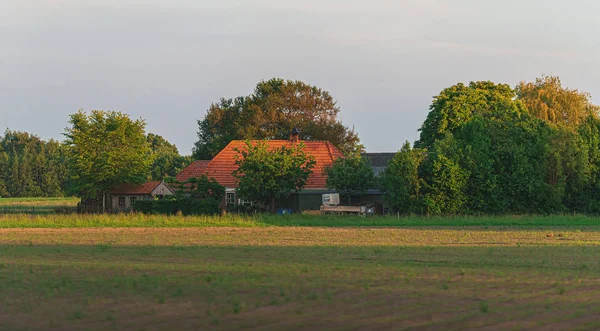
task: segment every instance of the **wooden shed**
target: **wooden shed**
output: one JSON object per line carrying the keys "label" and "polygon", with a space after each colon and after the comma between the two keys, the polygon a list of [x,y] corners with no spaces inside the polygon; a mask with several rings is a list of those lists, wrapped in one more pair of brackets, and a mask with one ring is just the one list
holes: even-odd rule
{"label": "wooden shed", "polygon": [[106,212],[118,213],[121,212],[131,212],[133,205],[136,200],[151,200],[164,198],[165,196],[174,195],[174,191],[163,182],[159,181],[152,181],[140,185],[128,184],[119,185],[110,190],[107,200]]}

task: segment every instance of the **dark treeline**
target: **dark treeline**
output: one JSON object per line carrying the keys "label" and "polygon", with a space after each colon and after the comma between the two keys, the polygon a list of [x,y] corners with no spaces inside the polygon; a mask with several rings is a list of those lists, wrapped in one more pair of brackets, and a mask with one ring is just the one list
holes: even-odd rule
{"label": "dark treeline", "polygon": [[468,85],[459,84],[443,90],[433,101],[428,117],[422,126],[420,138],[412,147],[407,142],[391,162],[384,176],[384,185],[390,202],[396,210],[405,213],[430,214],[459,214],[560,213],[565,212],[600,213],[600,123],[597,106],[593,105],[589,94],[564,88],[557,77],[543,77],[531,83],[521,83],[513,90],[507,85],[488,82],[474,82]]}
{"label": "dark treeline", "polygon": [[61,196],[66,193],[68,185],[68,173],[64,151],[60,143],[54,140],[45,141],[34,135],[27,133],[7,130],[0,140],[0,197],[48,197]]}
{"label": "dark treeline", "polygon": [[[76,195],[71,185],[66,146],[55,140],[42,140],[38,136],[25,132],[6,130],[3,136],[0,136],[0,197],[54,197]],[[147,137],[147,142],[152,152],[151,158],[153,161],[148,180],[161,180],[167,177],[173,177],[191,162],[191,156],[181,156],[176,147],[160,136],[150,133]]]}

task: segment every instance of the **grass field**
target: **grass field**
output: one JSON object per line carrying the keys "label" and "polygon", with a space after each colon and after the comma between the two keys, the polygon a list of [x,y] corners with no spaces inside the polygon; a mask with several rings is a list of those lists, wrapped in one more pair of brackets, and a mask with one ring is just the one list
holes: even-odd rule
{"label": "grass field", "polygon": [[264,330],[428,329],[445,330],[476,328],[500,330],[515,329],[598,329],[600,308],[600,227],[585,221],[585,226],[556,226],[549,223],[537,226],[500,226],[436,227],[307,227],[281,226],[203,227],[83,228],[79,227],[41,228],[0,228],[0,330],[56,329],[61,330],[153,330],[206,329],[229,330],[245,329]]}
{"label": "grass field", "polygon": [[77,214],[63,215],[59,214],[55,215],[4,214],[0,216],[0,228],[40,228],[117,227],[265,227],[273,226],[284,227],[304,226],[309,227],[457,227],[516,227],[529,227],[533,228],[556,227],[570,227],[575,228],[600,227],[600,217],[577,215],[541,216],[537,215],[525,216],[498,216],[480,217],[466,216],[444,217],[378,217],[294,215],[279,216],[270,215],[243,216],[231,214],[224,217],[216,216],[175,216],[132,214],[104,215],[81,215]]}
{"label": "grass field", "polygon": [[0,198],[0,214],[8,214],[6,213],[15,214],[21,213],[28,214],[51,214],[55,213],[57,209],[71,209],[76,208],[79,201],[79,198],[59,198],[50,197],[46,198]]}

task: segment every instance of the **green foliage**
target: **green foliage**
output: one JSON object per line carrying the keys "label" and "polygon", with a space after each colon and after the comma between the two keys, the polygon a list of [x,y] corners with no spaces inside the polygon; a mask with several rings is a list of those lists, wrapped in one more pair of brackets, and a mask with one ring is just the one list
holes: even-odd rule
{"label": "green foliage", "polygon": [[148,180],[152,163],[152,152],[145,133],[145,123],[142,119],[133,120],[123,113],[111,111],[94,110],[89,115],[82,111],[70,116],[71,127],[67,128],[65,133],[66,139],[64,143],[68,150],[71,179],[74,192],[80,196],[92,198],[98,197],[115,185],[126,183],[140,184]]}
{"label": "green foliage", "polygon": [[313,156],[305,154],[303,143],[294,144],[290,148],[284,147],[269,150],[267,143],[263,141],[253,144],[248,141],[244,150],[236,150],[239,154],[236,161],[239,168],[233,173],[238,182],[237,192],[242,197],[251,201],[275,208],[275,200],[280,198],[289,196],[293,191],[300,191],[306,183],[316,162]]}
{"label": "green foliage", "polygon": [[196,142],[193,155],[195,159],[211,159],[231,141],[237,139],[247,140],[256,139],[288,139],[291,128],[297,127],[302,129],[302,140],[320,140],[329,141],[341,150],[349,152],[353,150],[359,139],[353,131],[345,127],[337,118],[340,109],[328,92],[302,82],[278,79],[273,79],[258,83],[253,94],[248,96],[231,99],[221,99],[218,103],[212,104],[204,119],[199,121],[198,142]]}
{"label": "green foliage", "polygon": [[443,140],[436,141],[428,158],[423,162],[423,166],[427,174],[425,184],[424,204],[428,214],[456,214],[464,212],[464,207],[467,201],[466,191],[465,193],[469,173],[454,160],[459,157],[452,149],[454,142],[452,134],[448,133]]}
{"label": "green foliage", "polygon": [[430,148],[436,140],[443,138],[447,132],[454,133],[462,125],[468,122],[477,114],[487,117],[505,118],[519,115],[526,110],[520,102],[514,100],[515,94],[509,85],[486,81],[482,82],[471,82],[468,86],[461,83],[445,89],[434,99],[427,117],[420,130],[421,132],[420,138],[414,145],[420,148]]}
{"label": "green foliage", "polygon": [[182,170],[192,162],[192,158],[189,156],[181,156],[176,146],[165,140],[162,136],[151,133],[146,136],[152,152],[154,161],[151,167],[151,180],[162,180],[168,177],[174,178]]}
{"label": "green foliage", "polygon": [[184,183],[175,182],[171,184],[176,190],[176,195],[170,198],[159,200],[140,200],[136,201],[133,207],[135,211],[147,214],[160,214],[173,215],[180,212],[184,215],[215,215],[220,213],[225,192],[225,188],[213,179],[203,176],[198,178],[192,178]]}
{"label": "green foliage", "polygon": [[4,136],[0,136],[0,197],[53,197],[62,196],[67,193],[68,177],[65,150],[59,143],[53,140],[45,141],[34,135],[24,132],[6,130]]}
{"label": "green foliage", "polygon": [[410,143],[407,141],[399,152],[394,155],[381,179],[384,192],[386,193],[385,198],[395,212],[396,211],[406,214],[422,212],[422,202],[421,191],[424,185],[424,181],[419,176],[418,170],[425,157],[424,151],[419,149],[411,149]]}
{"label": "green foliage", "polygon": [[[385,185],[392,207],[412,212],[425,206],[424,212],[435,214],[471,213],[475,214],[532,213],[550,213],[571,212],[600,213],[599,193],[600,123],[596,115],[597,106],[591,105],[588,94],[562,88],[557,77],[545,77],[533,83],[521,83],[518,87],[518,100],[509,86],[483,82],[471,83],[467,86],[461,84],[445,89],[434,100],[429,114],[421,130],[421,138],[415,145],[423,148],[424,160],[417,162],[410,156],[410,147],[406,145],[389,167]],[[409,194],[408,187],[420,187],[419,195]],[[418,183],[419,178],[423,178],[424,186],[406,183]],[[532,107],[531,114],[522,104]],[[399,172],[399,164],[404,166]]]}
{"label": "green foliage", "polygon": [[325,169],[327,177],[327,187],[335,190],[346,196],[349,205],[351,205],[351,196],[354,195],[364,194],[367,190],[375,185],[375,176],[369,161],[357,152],[353,152],[344,158],[339,158],[334,161],[333,165]]}

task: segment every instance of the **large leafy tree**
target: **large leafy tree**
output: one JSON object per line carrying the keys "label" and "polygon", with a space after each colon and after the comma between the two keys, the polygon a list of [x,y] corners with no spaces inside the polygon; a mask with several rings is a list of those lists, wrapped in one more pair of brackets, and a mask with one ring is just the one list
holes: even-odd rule
{"label": "large leafy tree", "polygon": [[591,95],[588,93],[570,89],[563,87],[560,78],[555,76],[543,76],[532,82],[520,82],[516,88],[516,95],[526,106],[531,114],[547,122],[569,127],[574,128],[585,120],[589,115],[598,116],[599,107],[591,103]]}
{"label": "large leafy tree", "polygon": [[95,110],[88,114],[82,111],[70,116],[70,127],[66,128],[64,144],[68,151],[71,179],[73,190],[79,196],[90,198],[98,198],[115,185],[125,183],[139,184],[147,181],[150,175],[150,168],[152,164],[152,152],[145,133],[145,121],[141,119],[133,120],[121,112]]}
{"label": "large leafy tree", "polygon": [[375,185],[375,176],[369,161],[357,151],[349,154],[344,158],[339,158],[335,160],[333,164],[325,169],[327,176],[327,187],[336,190],[346,197],[349,206],[351,203],[351,197],[354,195],[364,194],[367,190]]}
{"label": "large leafy tree", "polygon": [[146,136],[152,152],[154,161],[151,167],[151,176],[152,180],[162,180],[168,177],[175,177],[184,168],[192,162],[191,157],[181,156],[176,146],[169,142],[161,136],[156,134],[151,133]]}
{"label": "large leafy tree", "polygon": [[303,143],[295,144],[290,147],[270,148],[265,141],[254,143],[247,141],[245,149],[237,150],[238,156],[235,164],[239,167],[233,174],[238,182],[237,192],[241,197],[270,207],[271,211],[275,211],[277,199],[288,196],[293,192],[302,190],[316,163],[314,157],[305,153]]}
{"label": "large leafy tree", "polygon": [[420,138],[414,145],[420,148],[430,148],[436,140],[441,139],[448,133],[455,133],[460,126],[468,122],[476,115],[493,118],[504,119],[517,116],[526,111],[524,106],[519,102],[514,100],[516,95],[509,85],[503,84],[497,84],[487,81],[471,82],[468,86],[461,83],[445,89],[434,99],[430,107],[430,111],[420,130]]}
{"label": "large leafy tree", "polygon": [[[554,162],[552,149],[555,133],[553,129],[542,121],[526,114],[518,118],[500,121],[480,116],[476,116],[453,136],[454,142],[448,149],[461,152],[447,153],[464,169],[470,174],[464,192],[468,198],[465,208],[465,212],[493,214],[530,212],[541,213],[560,211],[565,179],[561,174],[566,173],[563,167],[567,162]],[[550,164],[555,164],[554,169]]]}
{"label": "large leafy tree", "polygon": [[343,151],[349,152],[354,149],[359,140],[354,131],[347,128],[338,120],[339,108],[330,94],[326,91],[299,81],[273,79],[258,83],[252,95],[230,99],[221,99],[218,103],[212,104],[204,119],[198,121],[199,126],[198,137],[193,153],[194,159],[211,159],[215,155],[231,141],[237,139],[287,139],[292,128],[297,127],[302,129],[302,140],[322,140],[329,141]]}
{"label": "large leafy tree", "polygon": [[396,153],[388,165],[381,179],[383,189],[386,193],[385,198],[393,209],[398,212],[406,214],[411,213],[422,213],[422,190],[425,183],[419,174],[419,168],[426,155],[423,150],[411,148],[410,144],[407,140],[400,151]]}

